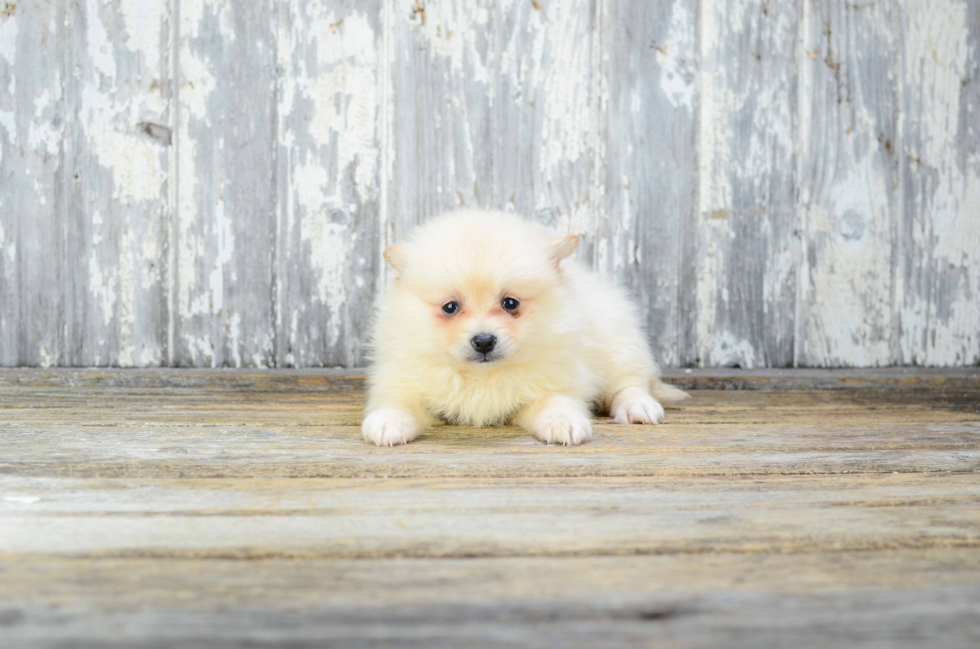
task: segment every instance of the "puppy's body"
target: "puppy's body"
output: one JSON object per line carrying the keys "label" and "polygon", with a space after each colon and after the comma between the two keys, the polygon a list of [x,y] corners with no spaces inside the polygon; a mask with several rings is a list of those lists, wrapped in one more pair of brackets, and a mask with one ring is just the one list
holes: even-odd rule
{"label": "puppy's body", "polygon": [[457,212],[427,222],[406,245],[389,247],[385,256],[400,274],[381,298],[373,335],[373,363],[370,374],[370,394],[362,430],[366,439],[379,445],[405,444],[438,420],[480,426],[513,421],[547,443],[578,444],[591,439],[591,409],[610,412],[618,423],[659,423],[664,415],[660,400],[676,400],[685,394],[660,382],[658,370],[628,300],[619,290],[575,262],[562,260],[574,250],[578,239],[571,236],[550,237],[543,228],[505,213]]}

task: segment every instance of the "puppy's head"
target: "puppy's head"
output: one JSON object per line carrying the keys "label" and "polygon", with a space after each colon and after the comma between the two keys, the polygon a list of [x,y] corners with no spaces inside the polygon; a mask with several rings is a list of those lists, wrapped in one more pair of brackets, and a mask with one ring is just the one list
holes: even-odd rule
{"label": "puppy's head", "polygon": [[579,239],[573,235],[552,236],[542,227],[506,213],[461,212],[439,217],[418,228],[408,243],[388,247],[384,257],[398,273],[395,286],[403,305],[396,315],[403,340],[428,356],[471,368],[490,368],[516,358],[549,335],[561,300],[558,289],[561,282],[560,262],[574,251]]}

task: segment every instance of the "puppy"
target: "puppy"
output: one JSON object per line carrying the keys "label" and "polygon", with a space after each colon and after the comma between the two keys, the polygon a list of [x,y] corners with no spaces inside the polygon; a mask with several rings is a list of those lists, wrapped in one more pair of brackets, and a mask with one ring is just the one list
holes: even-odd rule
{"label": "puppy", "polygon": [[388,247],[383,254],[398,276],[380,298],[372,338],[369,396],[362,428],[364,439],[379,446],[405,445],[437,421],[478,426],[513,422],[548,444],[578,445],[592,438],[591,410],[610,413],[615,423],[659,424],[664,418],[663,402],[681,400],[687,394],[661,382],[658,368],[628,300],[622,292],[582,266],[566,258],[577,248],[578,238],[571,234],[552,236],[542,227],[507,213],[462,211],[438,217],[417,228],[408,243]]}

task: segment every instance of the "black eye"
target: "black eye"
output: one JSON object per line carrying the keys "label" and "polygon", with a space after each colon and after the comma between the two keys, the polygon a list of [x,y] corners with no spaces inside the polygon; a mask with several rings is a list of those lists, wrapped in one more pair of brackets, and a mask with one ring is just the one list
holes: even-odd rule
{"label": "black eye", "polygon": [[506,311],[510,312],[514,312],[519,308],[520,304],[518,300],[511,297],[507,297],[502,300],[502,306]]}
{"label": "black eye", "polygon": [[459,307],[458,303],[454,301],[450,301],[442,306],[442,311],[448,315],[452,315],[459,311]]}

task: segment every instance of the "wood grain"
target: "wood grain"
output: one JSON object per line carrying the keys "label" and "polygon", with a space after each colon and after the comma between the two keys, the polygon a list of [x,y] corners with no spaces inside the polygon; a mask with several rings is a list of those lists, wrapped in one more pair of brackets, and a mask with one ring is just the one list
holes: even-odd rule
{"label": "wood grain", "polygon": [[488,139],[492,178],[491,195],[483,198],[483,204],[509,211],[516,211],[559,231],[576,233],[581,237],[575,256],[589,265],[594,264],[601,238],[598,231],[605,218],[600,165],[603,140],[601,117],[606,96],[605,74],[601,66],[604,45],[601,39],[602,3],[592,0],[505,3],[498,17],[492,10],[493,65],[490,71],[492,100]]}
{"label": "wood grain", "polygon": [[282,367],[357,366],[365,362],[364,350],[381,259],[380,230],[382,80],[388,69],[383,53],[380,2],[357,3],[356,9],[346,2],[296,1],[278,4],[277,60],[278,64],[277,204],[275,365]]}
{"label": "wood grain", "polygon": [[67,135],[64,61],[68,39],[65,29],[65,6],[59,3],[32,3],[14,7],[5,2],[0,18],[0,365],[52,366],[66,364],[63,301],[66,280],[64,272],[66,212],[65,144]]}
{"label": "wood grain", "polygon": [[802,30],[804,39],[800,89],[801,120],[800,194],[803,241],[806,263],[802,264],[798,360],[803,365],[829,366],[848,365],[874,366],[898,363],[897,342],[901,334],[897,326],[892,268],[897,220],[900,146],[898,136],[900,107],[895,82],[895,51],[889,44],[899,38],[896,7],[886,3],[863,6],[837,2],[807,2],[804,7]]}
{"label": "wood grain", "polygon": [[[368,591],[375,601],[362,607],[337,601],[326,587],[340,572],[356,585],[377,574],[363,561],[352,564],[327,564],[319,570],[303,571],[304,579],[321,578],[323,586],[310,585],[317,598],[312,606],[283,605],[270,596],[255,607],[211,610],[193,605],[193,594],[206,589],[206,578],[175,580],[172,569],[164,582],[174,593],[171,606],[134,611],[73,605],[69,610],[41,604],[6,609],[7,635],[21,646],[70,647],[175,646],[244,647],[283,644],[300,647],[331,645],[385,647],[554,647],[633,647],[654,644],[671,647],[787,647],[787,636],[809,647],[858,646],[920,647],[924,643],[966,649],[976,644],[977,588],[970,584],[891,591],[871,588],[801,595],[776,590],[735,595],[723,590],[680,592],[674,583],[669,593],[595,595],[581,588],[580,581],[555,579],[578,597],[542,598],[534,592],[522,600],[457,597],[432,604],[389,604],[383,582]],[[429,564],[400,560],[380,567],[428,575],[431,582],[447,582],[445,570],[432,572]],[[244,587],[254,600],[261,590],[230,575],[218,580],[222,599]],[[656,580],[661,565],[647,566],[631,557],[616,572],[632,571],[636,577]],[[500,582],[508,567],[494,562],[484,567],[488,581]],[[155,578],[137,568],[133,572],[116,574],[123,584]],[[87,583],[110,590],[112,574],[96,574]],[[294,574],[287,564],[271,564],[262,572]],[[755,564],[742,570],[744,576],[771,566]],[[553,571],[581,569],[578,564],[554,565]],[[467,583],[468,570],[458,572],[458,583]],[[824,565],[839,563],[839,557],[830,557]],[[190,569],[198,565],[181,562],[176,565]]]}
{"label": "wood grain", "polygon": [[168,232],[171,218],[169,152],[172,142],[169,110],[171,89],[169,49],[170,23],[166,3],[153,3],[142,9],[126,3],[108,4],[90,2],[69,4],[67,22],[69,69],[65,79],[68,134],[66,141],[67,207],[65,227],[66,255],[64,306],[65,330],[65,357],[61,364],[80,366],[116,365],[129,366],[161,365],[167,362],[167,325],[169,314],[167,275]]}
{"label": "wood grain", "polygon": [[487,0],[423,3],[412,0],[396,0],[390,9],[391,87],[389,153],[392,165],[389,176],[386,234],[386,242],[393,243],[406,237],[413,226],[430,216],[461,206],[474,207],[493,204],[490,101],[494,78],[494,45],[491,27],[498,19],[493,3]]}
{"label": "wood grain", "polygon": [[714,0],[701,3],[699,156],[700,186],[697,225],[696,283],[697,307],[696,333],[699,365],[745,367],[794,365],[797,254],[795,192],[793,164],[796,112],[798,6],[794,3],[773,3],[763,0]]}
{"label": "wood grain", "polygon": [[682,0],[669,0],[660,2],[626,1],[609,3],[609,93],[606,191],[609,203],[609,217],[598,244],[597,266],[626,286],[637,301],[658,362],[672,366],[697,364],[694,335],[696,308],[694,260],[696,256],[698,171],[697,164],[698,63],[696,6]]}
{"label": "wood grain", "polygon": [[656,355],[664,365],[704,367],[867,367],[893,365],[970,366],[980,362],[979,258],[980,164],[975,116],[980,109],[979,8],[967,0],[773,3],[766,0],[510,0],[503,1],[331,0],[171,0],[142,4],[86,2],[0,4],[0,366],[363,367],[371,304],[391,276],[379,253],[430,215],[461,206],[511,210],[582,237],[578,257],[621,283],[635,296]]}
{"label": "wood grain", "polygon": [[980,459],[970,451],[978,436],[977,383],[915,383],[911,389],[764,392],[700,391],[684,408],[668,410],[668,427],[617,426],[597,419],[595,442],[576,450],[543,446],[515,427],[471,428],[435,427],[416,443],[400,449],[377,449],[364,443],[359,432],[364,383],[339,377],[313,377],[279,387],[275,378],[212,375],[212,380],[165,381],[155,385],[119,372],[115,381],[52,383],[45,380],[4,382],[0,395],[6,453],[0,457],[0,472],[23,476],[165,477],[178,469],[185,477],[470,477],[677,476],[852,474],[887,474],[914,471],[975,472]]}
{"label": "wood grain", "polygon": [[176,52],[179,76],[176,146],[177,217],[174,232],[172,352],[168,364],[213,367],[266,367],[274,365],[273,251],[276,243],[275,212],[276,183],[273,156],[276,126],[275,45],[276,28],[274,5],[267,0],[226,3],[213,0],[181,0],[178,6],[179,24]]}
{"label": "wood grain", "polygon": [[8,501],[1,506],[0,552],[30,552],[99,557],[130,556],[240,558],[286,557],[323,559],[392,557],[545,556],[799,552],[980,547],[980,487],[974,475],[934,478],[897,475],[870,480],[767,478],[733,491],[730,480],[595,479],[468,480],[464,490],[458,480],[234,480],[90,480],[7,478],[1,484]]}
{"label": "wood grain", "polygon": [[980,318],[980,304],[972,287],[980,285],[980,221],[975,215],[980,214],[980,135],[977,130],[977,116],[980,111],[980,6],[970,2],[938,2],[933,5],[913,4],[901,16],[903,34],[900,64],[893,67],[900,82],[902,141],[899,153],[903,176],[899,190],[902,213],[895,234],[901,245],[895,257],[896,305],[901,325],[900,362],[930,365],[943,364],[977,364],[980,360],[980,338],[974,325]]}
{"label": "wood grain", "polygon": [[[363,379],[334,373],[20,370],[0,373],[0,619],[4,639],[24,647],[99,646],[502,646],[730,646],[785,645],[786,637],[809,646],[975,646],[980,621],[980,397],[975,371],[926,376],[923,370],[831,373],[817,371],[682,375],[749,390],[698,390],[660,426],[616,426],[597,419],[595,442],[574,448],[544,446],[513,427],[438,427],[405,448],[378,449],[360,440]],[[835,389],[779,390],[816,383]]]}
{"label": "wood grain", "polygon": [[960,549],[898,550],[887,552],[836,552],[753,554],[681,554],[565,557],[472,557],[457,559],[396,558],[319,560],[257,559],[246,562],[185,557],[178,561],[162,561],[156,558],[78,558],[16,554],[0,554],[0,566],[6,579],[0,581],[0,601],[24,600],[60,610],[78,609],[80,595],[92,606],[124,614],[131,619],[140,610],[180,611],[185,615],[196,610],[214,619],[230,601],[248,611],[271,606],[281,615],[290,609],[372,613],[379,607],[425,606],[430,616],[436,607],[462,603],[498,609],[507,601],[544,608],[580,605],[585,598],[620,599],[620,604],[659,603],[663,606],[682,603],[710,612],[696,603],[705,593],[739,593],[746,598],[772,592],[793,596],[833,597],[850,591],[883,598],[888,592],[914,600],[915,589],[975,587],[980,574],[980,564],[975,548]]}

